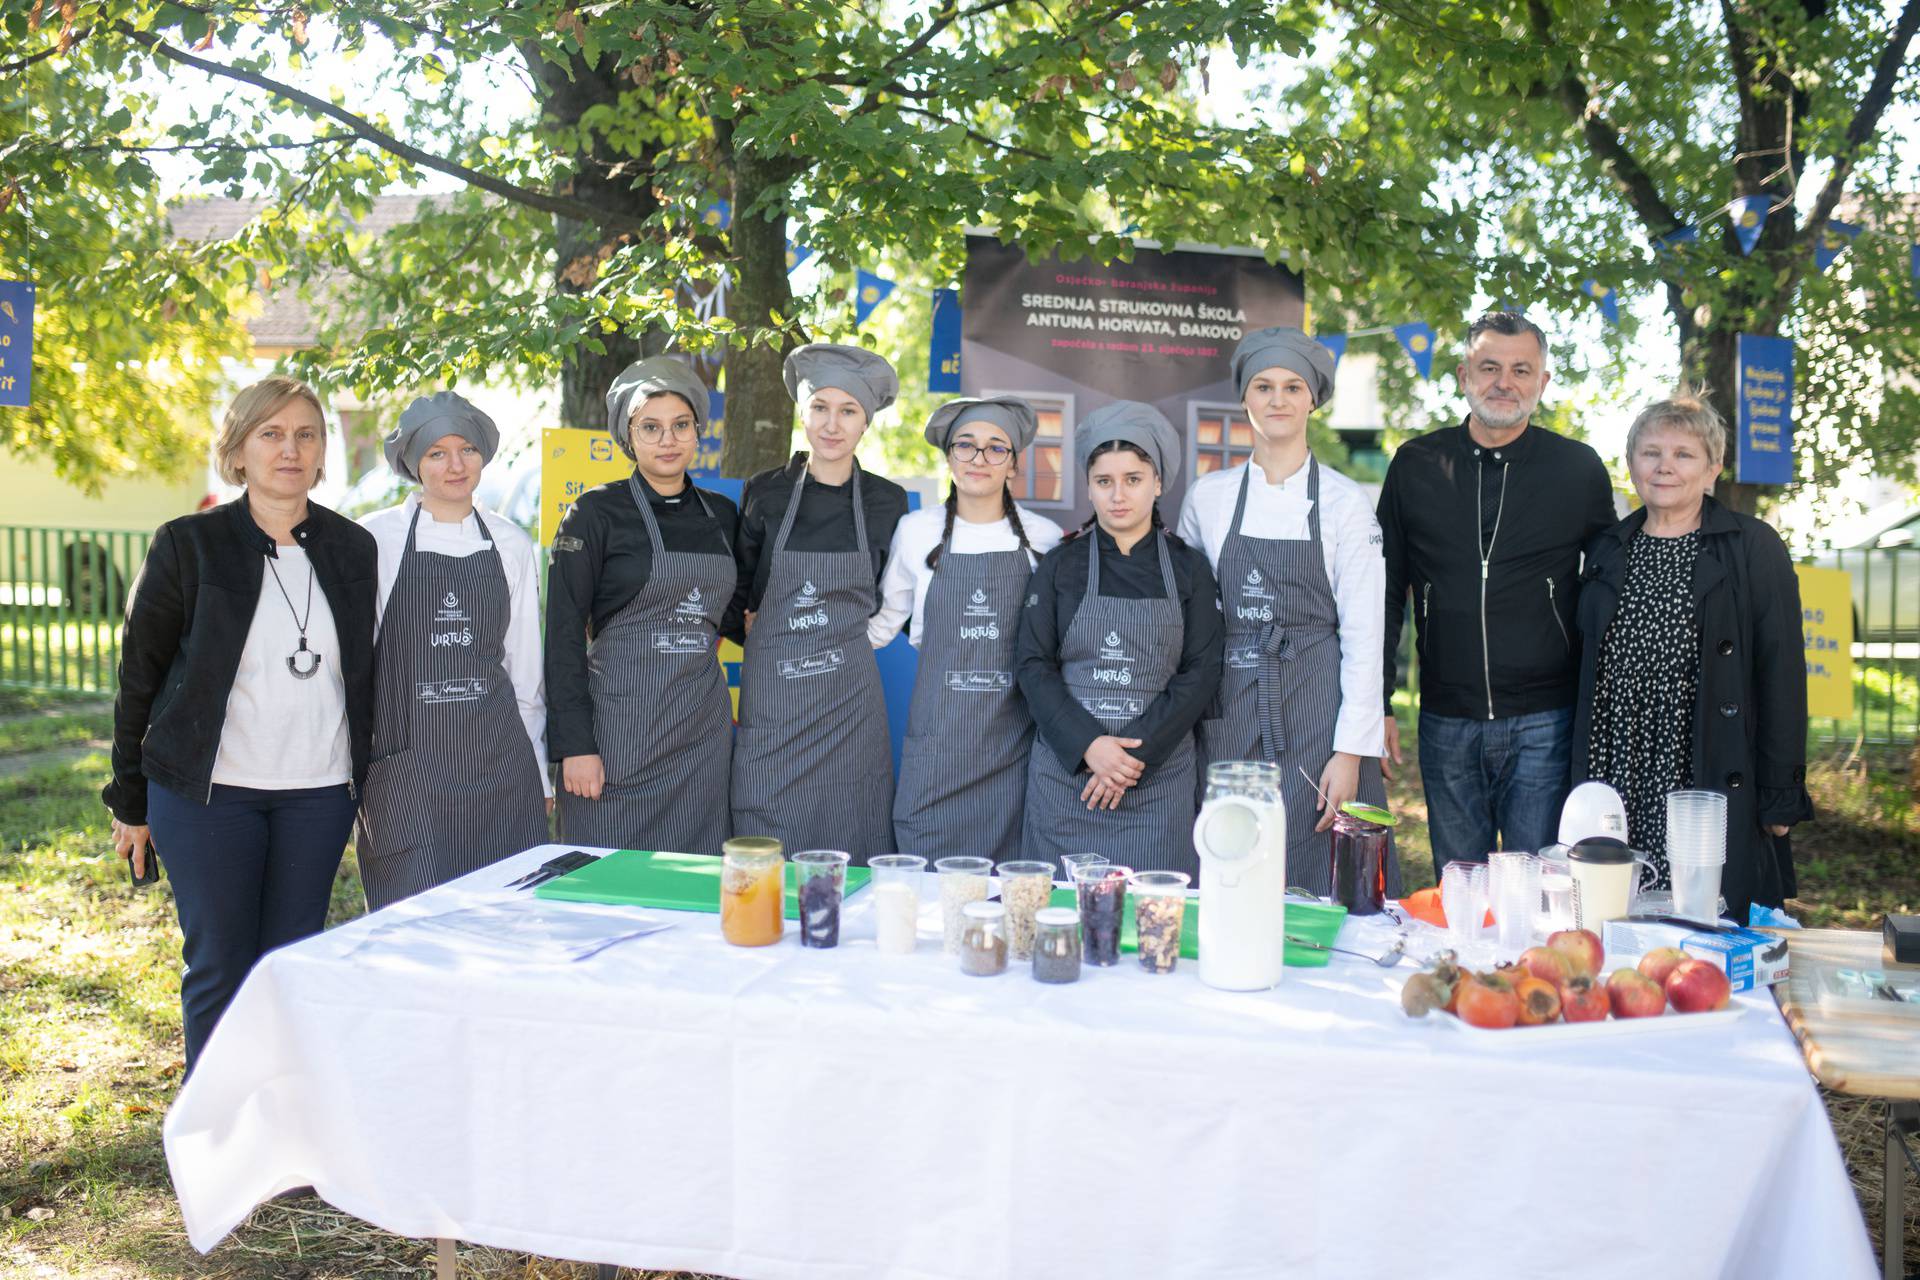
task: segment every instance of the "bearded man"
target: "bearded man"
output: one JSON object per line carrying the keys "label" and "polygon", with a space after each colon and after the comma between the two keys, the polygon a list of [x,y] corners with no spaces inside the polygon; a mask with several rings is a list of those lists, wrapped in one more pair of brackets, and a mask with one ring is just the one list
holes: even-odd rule
{"label": "bearded man", "polygon": [[1391,707],[1400,634],[1411,595],[1419,663],[1418,745],[1436,876],[1449,860],[1483,861],[1492,849],[1535,851],[1552,842],[1569,782],[1571,729],[1579,663],[1574,614],[1582,545],[1617,520],[1608,473],[1592,447],[1530,423],[1550,379],[1548,343],[1540,327],[1516,312],[1495,311],[1472,322],[1457,377],[1470,411],[1463,423],[1419,436],[1397,449],[1377,506],[1386,559],[1385,648],[1386,744],[1393,763],[1403,759]]}

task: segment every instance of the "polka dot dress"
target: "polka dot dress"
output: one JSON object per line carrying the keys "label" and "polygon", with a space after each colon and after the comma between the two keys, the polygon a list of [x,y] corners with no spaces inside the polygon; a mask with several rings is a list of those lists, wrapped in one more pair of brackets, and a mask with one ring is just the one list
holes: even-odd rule
{"label": "polka dot dress", "polygon": [[1629,844],[1652,855],[1660,888],[1670,887],[1665,853],[1666,793],[1692,786],[1692,742],[1698,684],[1698,623],[1693,610],[1692,578],[1700,544],[1697,530],[1678,537],[1635,536],[1629,545],[1625,589],[1617,611],[1603,638],[1599,656],[1589,744],[1590,775],[1613,785],[1626,803]]}

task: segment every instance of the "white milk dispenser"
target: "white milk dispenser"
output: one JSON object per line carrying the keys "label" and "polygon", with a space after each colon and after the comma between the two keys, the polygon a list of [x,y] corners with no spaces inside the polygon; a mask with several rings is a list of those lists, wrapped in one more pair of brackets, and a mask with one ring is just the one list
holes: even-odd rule
{"label": "white milk dispenser", "polygon": [[1286,821],[1278,765],[1256,761],[1229,761],[1208,766],[1205,800],[1194,825],[1194,842],[1200,859],[1199,976],[1207,985],[1226,990],[1262,990],[1278,984],[1283,976],[1285,939]]}

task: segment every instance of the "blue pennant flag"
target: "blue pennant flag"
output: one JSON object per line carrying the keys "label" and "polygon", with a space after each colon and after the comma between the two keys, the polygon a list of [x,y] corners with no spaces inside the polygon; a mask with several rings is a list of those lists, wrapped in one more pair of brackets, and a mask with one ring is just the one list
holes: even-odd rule
{"label": "blue pennant flag", "polygon": [[856,278],[856,324],[863,324],[871,314],[895,289],[895,282],[884,279],[864,269],[859,269]]}
{"label": "blue pennant flag", "polygon": [[1772,199],[1765,195],[1751,195],[1736,199],[1729,208],[1729,216],[1732,221],[1737,241],[1744,255],[1750,255],[1757,243],[1767,219]]}
{"label": "blue pennant flag", "polygon": [[1434,331],[1424,320],[1397,325],[1392,331],[1413,360],[1421,378],[1430,378],[1433,358]]}
{"label": "blue pennant flag", "polygon": [[1590,278],[1582,282],[1582,290],[1595,299],[1599,305],[1603,315],[1610,325],[1617,327],[1619,322],[1618,293],[1612,288]]}
{"label": "blue pennant flag", "polygon": [[725,230],[730,226],[731,216],[730,203],[724,199],[716,199],[701,211],[701,221],[709,230],[720,231]]}
{"label": "blue pennant flag", "polygon": [[943,288],[935,291],[933,297],[929,355],[928,392],[957,395],[961,390],[960,368],[962,335],[962,314],[958,290]]}
{"label": "blue pennant flag", "polygon": [[1910,247],[1910,277],[1916,284],[1920,286],[1920,244],[1915,244]]}
{"label": "blue pennant flag", "polygon": [[1737,483],[1786,485],[1794,480],[1792,397],[1794,382],[1794,342],[1783,337],[1737,334],[1735,376],[1736,427],[1735,478]]}
{"label": "blue pennant flag", "polygon": [[1862,228],[1858,225],[1838,220],[1830,220],[1824,228],[1816,247],[1815,260],[1816,272],[1823,273],[1845,250],[1860,233]]}
{"label": "blue pennant flag", "polygon": [[815,251],[790,239],[786,240],[785,263],[787,271],[791,272],[813,255]]}
{"label": "blue pennant flag", "polygon": [[0,281],[0,407],[26,407],[30,404],[35,285],[22,281]]}
{"label": "blue pennant flag", "polygon": [[1336,368],[1345,351],[1348,339],[1346,333],[1334,334],[1316,335],[1316,340],[1333,354]]}
{"label": "blue pennant flag", "polygon": [[1698,239],[1699,229],[1693,226],[1684,226],[1676,229],[1656,238],[1655,243],[1656,251],[1662,254],[1669,253],[1679,245],[1695,243]]}

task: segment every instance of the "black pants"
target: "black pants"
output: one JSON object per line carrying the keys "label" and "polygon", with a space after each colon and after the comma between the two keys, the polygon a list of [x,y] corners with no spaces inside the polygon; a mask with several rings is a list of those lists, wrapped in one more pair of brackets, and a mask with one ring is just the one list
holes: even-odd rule
{"label": "black pants", "polygon": [[182,996],[187,1069],[190,1073],[215,1026],[259,957],[269,950],[321,931],[325,920],[332,884],[349,835],[356,805],[346,785],[297,790],[263,790],[215,785],[206,805],[155,784],[149,784],[148,814],[153,843],[172,886],[184,938]]}

